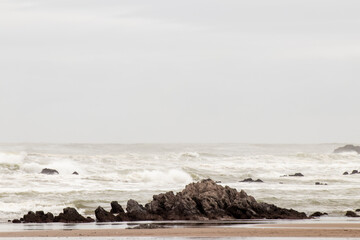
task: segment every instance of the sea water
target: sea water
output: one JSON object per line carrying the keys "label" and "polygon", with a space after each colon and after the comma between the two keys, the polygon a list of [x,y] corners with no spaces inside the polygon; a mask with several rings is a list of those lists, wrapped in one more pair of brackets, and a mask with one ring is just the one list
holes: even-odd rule
{"label": "sea water", "polygon": [[[94,217],[94,211],[98,205],[110,210],[110,202],[116,200],[125,208],[127,200],[134,199],[143,205],[150,201],[153,195],[169,191],[179,192],[189,183],[209,178],[239,190],[243,189],[259,201],[276,204],[281,207],[290,208],[310,214],[316,211],[326,212],[333,217],[343,217],[346,211],[360,208],[360,174],[343,176],[344,171],[360,170],[360,155],[355,153],[335,154],[332,150],[344,144],[293,145],[240,144],[0,144],[0,222],[5,222],[9,219],[19,218],[29,211],[41,210],[58,214],[66,207],[75,207],[82,214]],[[39,174],[44,167],[58,170],[58,175]],[[263,183],[238,182],[249,177],[256,179],[262,179]],[[305,177],[283,177],[300,171]],[[328,185],[315,185],[315,182],[320,182]],[[72,174],[75,170],[79,175]]]}

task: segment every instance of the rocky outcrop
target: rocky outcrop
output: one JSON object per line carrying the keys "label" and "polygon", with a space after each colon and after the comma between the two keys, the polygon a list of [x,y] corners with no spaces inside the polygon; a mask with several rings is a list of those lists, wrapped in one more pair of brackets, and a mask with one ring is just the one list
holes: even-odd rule
{"label": "rocky outcrop", "polygon": [[111,204],[111,209],[110,213],[115,214],[120,213],[124,213],[124,211],[121,205],[116,201],[112,201]]}
{"label": "rocky outcrop", "polygon": [[[220,220],[243,219],[307,219],[307,214],[290,209],[281,208],[274,205],[256,201],[254,197],[247,195],[245,191],[241,190],[240,192],[233,188],[226,186],[219,185],[210,179],[207,179],[200,182],[188,184],[184,190],[175,194],[171,191],[153,196],[153,200],[144,206],[132,199],[127,202],[126,213],[119,203],[115,201],[111,203],[111,211],[109,212],[99,206],[95,211],[96,221],[101,222],[130,221],[155,220],[208,220],[213,219]],[[81,216],[74,208],[65,208],[62,213],[55,217],[51,213],[45,214],[42,212],[30,212],[20,221],[25,222],[90,222],[95,220]]]}
{"label": "rocky outcrop", "polygon": [[71,174],[75,175],[79,175],[79,173],[75,171]]}
{"label": "rocky outcrop", "polygon": [[329,185],[327,183],[315,182],[315,185]]}
{"label": "rocky outcrop", "polygon": [[101,207],[99,206],[95,211],[96,220],[99,222],[112,222],[116,221],[116,217],[111,213],[107,211]]}
{"label": "rocky outcrop", "polygon": [[59,174],[59,172],[58,171],[54,169],[44,168],[43,170],[42,168],[41,174],[45,174],[50,175]]}
{"label": "rocky outcrop", "polygon": [[355,213],[356,212],[351,211],[347,211],[345,215],[345,216],[350,217],[360,217],[360,216]]}
{"label": "rocky outcrop", "polygon": [[259,219],[263,218],[274,219],[302,219],[307,218],[305,213],[301,213],[291,209],[283,209],[271,204],[257,202],[252,196],[248,196],[243,190],[239,192],[235,189],[226,186],[224,187],[215,183],[214,181],[208,179],[201,182],[188,184],[183,191],[176,194],[172,192],[168,192],[164,194],[154,195],[152,201],[144,206],[150,214],[161,216],[165,220],[196,220],[219,219]]}
{"label": "rocky outcrop", "polygon": [[38,211],[34,212],[30,211],[26,214],[20,220],[16,219],[12,221],[27,223],[47,223],[54,222],[75,223],[82,223],[91,222],[95,221],[90,217],[86,218],[79,214],[76,209],[68,207],[68,208],[63,209],[63,213],[61,213],[57,216],[55,218],[53,214],[49,212],[45,214],[43,211]]}
{"label": "rocky outcrop", "polygon": [[325,212],[323,213],[318,211],[316,212],[315,212],[308,217],[312,218],[319,217],[326,215],[329,215]]}
{"label": "rocky outcrop", "polygon": [[292,177],[301,177],[305,176],[301,173],[296,173],[288,176]]}
{"label": "rocky outcrop", "polygon": [[99,206],[95,212],[97,221],[104,221],[108,222],[115,221],[124,221],[124,219],[131,221],[152,220],[203,220],[216,219],[220,220],[243,219],[260,219],[264,218],[271,219],[302,219],[307,218],[306,214],[290,209],[280,208],[271,204],[257,202],[253,197],[246,194],[245,191],[238,191],[227,186],[224,187],[209,179],[196,183],[192,183],[186,186],[184,190],[176,194],[171,191],[153,196],[153,200],[144,206],[132,199],[127,202],[126,213],[121,211],[116,215],[108,212]]}
{"label": "rocky outcrop", "polygon": [[346,146],[340,147],[334,150],[334,153],[338,153],[351,152],[355,152],[359,154],[360,154],[360,146],[348,145],[344,145]]}
{"label": "rocky outcrop", "polygon": [[73,223],[80,223],[93,222],[95,221],[91,218],[90,217],[86,218],[78,213],[76,209],[74,208],[68,207],[64,209],[63,208],[63,213],[61,213],[57,216],[54,218],[54,222]]}
{"label": "rocky outcrop", "polygon": [[49,212],[45,214],[44,211],[37,211],[34,213],[33,211],[29,211],[28,214],[25,214],[22,219],[19,220],[22,221],[26,223],[44,223],[53,222],[54,218],[53,214]]}
{"label": "rocky outcrop", "polygon": [[238,182],[251,182],[262,183],[264,182],[260,179],[254,180],[251,178],[247,178],[241,181]]}

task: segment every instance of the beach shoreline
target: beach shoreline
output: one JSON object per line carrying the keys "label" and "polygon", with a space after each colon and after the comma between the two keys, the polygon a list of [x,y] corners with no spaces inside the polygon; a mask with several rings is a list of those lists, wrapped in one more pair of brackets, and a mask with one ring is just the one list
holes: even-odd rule
{"label": "beach shoreline", "polygon": [[197,227],[173,228],[141,229],[115,229],[111,228],[101,229],[76,229],[38,230],[0,232],[0,237],[342,237],[351,238],[360,236],[360,223],[304,223],[284,224],[280,223],[278,224],[259,224],[242,227],[207,227],[201,228]]}

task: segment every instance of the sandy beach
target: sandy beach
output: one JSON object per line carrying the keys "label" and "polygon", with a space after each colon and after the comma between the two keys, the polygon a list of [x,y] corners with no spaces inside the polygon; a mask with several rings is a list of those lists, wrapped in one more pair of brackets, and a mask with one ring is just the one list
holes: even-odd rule
{"label": "sandy beach", "polygon": [[196,228],[183,228],[139,229],[105,229],[59,230],[37,230],[29,231],[7,232],[0,232],[0,237],[87,237],[85,236],[92,237],[341,237],[348,238],[360,236],[360,223],[314,223],[308,224],[273,224],[259,225],[248,227],[228,228],[224,227]]}

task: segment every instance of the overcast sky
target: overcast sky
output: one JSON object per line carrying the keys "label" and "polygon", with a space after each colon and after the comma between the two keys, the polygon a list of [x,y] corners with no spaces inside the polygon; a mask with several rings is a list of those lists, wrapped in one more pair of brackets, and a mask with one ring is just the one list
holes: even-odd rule
{"label": "overcast sky", "polygon": [[360,142],[360,6],[360,0],[253,0],[249,1],[227,0],[136,1],[102,0],[0,0],[0,142],[92,142],[96,143],[195,142],[286,143]]}

